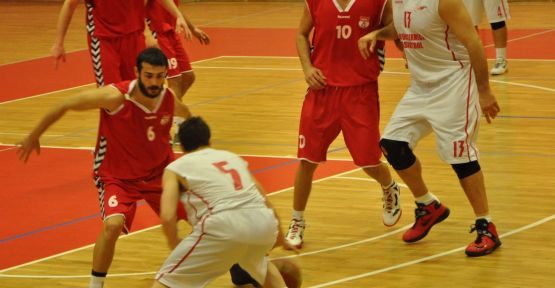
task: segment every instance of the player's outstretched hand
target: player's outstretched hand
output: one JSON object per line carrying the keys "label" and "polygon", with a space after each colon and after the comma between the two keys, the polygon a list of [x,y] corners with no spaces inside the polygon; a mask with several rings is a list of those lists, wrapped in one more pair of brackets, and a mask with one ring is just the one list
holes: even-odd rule
{"label": "player's outstretched hand", "polygon": [[210,39],[208,35],[202,30],[196,27],[192,30],[192,33],[199,41],[202,45],[206,45],[210,44]]}
{"label": "player's outstretched hand", "polygon": [[369,54],[374,53],[377,40],[377,36],[378,30],[375,30],[366,35],[362,37],[358,40],[358,47],[361,54],[364,59],[366,59],[371,55]]}
{"label": "player's outstretched hand", "polygon": [[33,151],[34,150],[36,151],[37,155],[40,155],[40,145],[39,140],[33,137],[29,136],[19,142],[15,144],[18,148],[17,152],[19,159],[25,163],[27,162],[30,155]]}
{"label": "player's outstretched hand", "polygon": [[500,108],[495,97],[491,92],[489,89],[488,91],[480,93],[480,105],[483,113],[488,123],[491,123],[494,118],[495,120],[495,118],[500,111]]}

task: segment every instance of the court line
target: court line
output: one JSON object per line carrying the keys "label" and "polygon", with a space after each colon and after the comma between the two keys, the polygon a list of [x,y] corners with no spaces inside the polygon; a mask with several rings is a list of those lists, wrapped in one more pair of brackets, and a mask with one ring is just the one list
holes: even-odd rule
{"label": "court line", "polygon": [[[548,30],[534,33],[519,37],[513,38],[506,41],[508,42],[512,42],[521,40],[533,37],[544,34],[549,33],[555,31],[555,29],[550,29]],[[494,43],[486,45],[483,47],[486,48],[494,47]]]}
{"label": "court line", "polygon": [[[60,253],[54,255],[39,259],[26,263],[0,270],[0,273],[2,273],[19,268],[47,260],[64,255],[82,250],[94,246],[94,244],[90,244],[85,246],[64,252]],[[317,183],[339,176],[360,170],[360,167],[355,169],[349,170],[341,173],[326,177],[313,181],[313,183]],[[157,225],[147,228],[127,234],[128,235],[134,235],[146,231],[160,227],[160,225]],[[289,187],[274,192],[268,193],[268,197],[269,196],[280,194],[289,190],[293,189],[293,187]],[[3,274],[0,274],[0,278],[3,277],[9,277]],[[154,274],[156,272],[143,272],[146,273],[150,273]],[[44,277],[37,274],[38,278]],[[119,274],[111,274],[112,277]],[[65,278],[72,278],[67,276],[62,277]],[[121,274],[123,276],[128,275],[124,273],[125,274]],[[90,277],[90,274],[85,276]],[[32,276],[27,278],[33,278]],[[53,278],[51,277],[45,277],[48,278]],[[120,237],[127,236],[124,235]],[[80,278],[80,276],[75,278]]]}
{"label": "court line", "polygon": [[[90,85],[94,85],[96,83],[92,82],[90,83],[81,85],[68,88],[61,89],[43,93],[35,95],[6,101],[0,102],[0,105],[16,102],[20,101],[49,95],[54,93],[58,93],[74,89],[82,88]],[[216,56],[218,57],[214,57],[198,60],[190,63],[192,64],[196,64],[208,61],[211,61],[219,59],[225,56]],[[0,67],[2,66],[1,64]]]}
{"label": "court line", "polygon": [[[73,219],[67,221],[46,226],[42,227],[29,231],[24,232],[1,239],[0,240],[0,244],[6,243],[15,240],[36,234],[66,226],[75,224],[84,221],[91,219],[100,217],[101,215],[98,211],[98,213],[91,214]],[[280,163],[271,165],[254,170],[253,169],[251,173],[254,175],[267,171],[290,165],[297,163],[298,162],[297,158]],[[142,206],[146,203],[142,200],[138,202],[137,206]],[[85,150],[91,148],[86,148],[84,149],[77,149],[80,150]],[[273,193],[268,193],[269,196],[276,192],[271,192]],[[0,150],[1,152],[6,150]],[[290,189],[291,187],[286,189]]]}
{"label": "court line", "polygon": [[[350,281],[360,279],[379,274],[395,270],[438,258],[462,251],[467,247],[463,246],[454,249],[410,261],[380,269],[340,279],[308,287],[311,288],[317,288],[326,287]],[[511,235],[530,229],[555,219],[555,214],[554,214],[527,225],[510,231],[502,234],[498,237],[503,238]]]}

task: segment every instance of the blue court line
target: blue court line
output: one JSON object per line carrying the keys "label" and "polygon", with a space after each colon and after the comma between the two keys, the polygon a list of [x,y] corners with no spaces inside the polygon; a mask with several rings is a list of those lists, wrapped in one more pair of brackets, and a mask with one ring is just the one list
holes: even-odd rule
{"label": "blue court line", "polygon": [[[57,224],[40,228],[27,232],[5,238],[0,240],[0,244],[2,244],[25,237],[47,231],[65,226],[70,225],[94,218],[101,217],[101,213],[96,213],[91,215],[90,215],[71,220]],[[256,174],[271,170],[285,166],[287,166],[298,162],[297,158],[288,161],[272,165],[252,171],[253,174]],[[143,201],[137,203],[137,206],[141,206],[147,204]]]}
{"label": "blue court line", "polygon": [[545,120],[555,120],[555,116],[522,116],[514,115],[516,116],[510,115],[502,115],[498,116],[495,118],[499,118],[518,119],[528,119]]}

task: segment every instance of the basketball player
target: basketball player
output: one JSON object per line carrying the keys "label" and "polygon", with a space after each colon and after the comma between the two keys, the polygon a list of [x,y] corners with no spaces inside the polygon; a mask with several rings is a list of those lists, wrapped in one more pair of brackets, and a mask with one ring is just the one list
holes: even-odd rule
{"label": "basketball player", "polygon": [[[152,33],[159,47],[165,54],[168,58],[169,62],[168,75],[167,77],[168,85],[182,102],[184,96],[195,80],[195,75],[192,69],[189,58],[180,38],[176,33],[175,28],[176,18],[161,5],[160,0],[150,0],[147,5],[147,22]],[[195,26],[186,18],[185,19],[189,28],[193,35],[199,40],[201,44],[210,44],[210,37],[203,31]],[[174,121],[177,126],[184,120],[178,117],[174,117]],[[176,7],[180,1],[174,0]]]}
{"label": "basketball player", "polygon": [[[88,34],[88,44],[97,85],[101,86],[135,78],[134,68],[136,56],[145,48],[144,28],[145,16],[145,0],[128,0],[124,1],[102,0],[85,0],[87,10],[86,23]],[[55,60],[56,68],[60,61],[65,61],[64,40],[70,23],[79,0],[65,0],[58,17],[56,37],[51,53]],[[176,23],[177,29],[185,31],[186,37],[190,38],[190,33],[183,17],[172,0],[160,0],[167,9],[177,18]]]}
{"label": "basketball player", "polygon": [[359,49],[365,58],[374,50],[377,40],[394,39],[398,38],[402,41],[412,79],[411,85],[398,105],[386,127],[380,144],[387,159],[410,189],[416,199],[415,223],[403,236],[404,242],[414,242],[424,238],[433,226],[448,217],[449,209],[433,194],[429,192],[422,178],[421,164],[412,151],[420,139],[432,132],[436,135],[436,141],[440,158],[452,166],[467,197],[472,205],[476,218],[475,225],[470,232],[477,231],[477,239],[466,247],[467,256],[481,256],[493,252],[501,243],[489,213],[483,174],[478,163],[478,152],[476,142],[480,112],[484,114],[488,123],[497,115],[500,109],[489,85],[487,65],[483,49],[468,13],[461,0],[433,0],[423,1],[395,0],[393,4],[393,23],[382,29],[373,31],[359,40]]}
{"label": "basketball player", "polygon": [[506,0],[463,0],[469,12],[474,25],[477,26],[481,23],[481,8],[483,4],[487,18],[491,26],[494,43],[496,50],[496,62],[490,72],[493,75],[500,75],[505,73],[508,69],[507,67],[506,52],[508,33],[505,21],[511,18],[510,15],[508,1]]}
{"label": "basketball player", "polygon": [[[305,79],[309,86],[303,105],[300,120],[298,151],[297,155],[300,160],[294,186],[293,215],[286,238],[291,245],[298,248],[302,246],[305,226],[304,213],[312,186],[313,174],[320,163],[325,161],[328,148],[341,131],[356,166],[360,167],[371,177],[381,184],[383,192],[383,224],[392,227],[401,217],[400,194],[399,187],[393,180],[386,164],[380,161],[381,153],[379,146],[379,103],[377,78],[380,72],[380,57],[383,61],[383,49],[364,60],[357,51],[357,42],[360,37],[391,22],[391,17],[381,17],[384,7],[390,5],[387,0],[333,1],[307,0],[297,34],[297,48]],[[314,35],[310,43],[309,36],[314,29]]]}
{"label": "basketball player", "polygon": [[[200,117],[192,117],[181,124],[178,134],[185,155],[176,160],[166,167],[163,177],[163,190],[160,216],[163,230],[169,245],[174,250],[162,266],[152,287],[204,287],[215,278],[227,272],[234,263],[238,263],[259,283],[264,283],[264,287],[286,287],[286,282],[279,273],[286,273],[287,278],[295,277],[295,285],[288,287],[300,287],[300,269],[288,260],[268,261],[266,254],[276,245],[285,245],[278,219],[272,206],[267,199],[264,192],[248,170],[247,163],[240,157],[230,152],[210,148],[210,128]],[[188,221],[193,227],[192,232],[183,240],[178,237],[176,222],[176,207],[180,199],[185,206],[188,216]],[[290,272],[285,272],[284,268],[288,268]]]}
{"label": "basketball player", "polygon": [[[39,138],[50,126],[56,122],[69,110],[78,111],[96,109],[100,109],[100,121],[94,161],[94,179],[98,189],[103,227],[94,247],[90,288],[102,287],[113,257],[116,241],[121,233],[129,233],[135,212],[137,200],[145,199],[155,213],[159,213],[163,168],[173,160],[173,152],[169,144],[172,119],[174,114],[186,118],[190,117],[189,109],[177,100],[171,90],[163,88],[167,70],[167,58],[158,48],[147,48],[138,55],[136,70],[137,80],[122,82],[87,91],[73,97],[66,98],[48,112],[25,139],[20,143],[18,152],[20,159],[26,162],[33,150],[40,151]],[[185,219],[184,211],[180,211],[180,218]]]}

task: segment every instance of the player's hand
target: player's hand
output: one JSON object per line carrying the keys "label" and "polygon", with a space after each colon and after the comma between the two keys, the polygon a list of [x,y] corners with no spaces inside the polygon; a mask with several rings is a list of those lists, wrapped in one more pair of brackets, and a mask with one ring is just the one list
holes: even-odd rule
{"label": "player's hand", "polygon": [[207,45],[210,43],[210,39],[208,35],[202,30],[196,27],[192,30],[192,33],[199,41],[202,45]]}
{"label": "player's hand", "polygon": [[65,62],[66,62],[66,57],[65,50],[63,45],[54,44],[51,49],[51,54],[54,58],[55,62],[55,69],[57,69],[60,61]]}
{"label": "player's hand", "polygon": [[488,123],[491,123],[494,118],[495,120],[495,118],[500,111],[500,108],[495,97],[489,88],[488,90],[481,92],[480,93],[480,97],[479,99],[481,108],[484,115],[485,116]]}
{"label": "player's hand", "polygon": [[358,40],[358,44],[359,50],[361,54],[364,59],[368,59],[371,53],[374,53],[376,44],[378,39],[377,38],[377,34],[380,30],[375,30],[366,35],[362,37]]}
{"label": "player's hand", "polygon": [[327,85],[326,81],[326,77],[324,75],[322,71],[312,66],[305,71],[305,80],[310,87],[312,89],[317,90],[322,89]]}
{"label": "player's hand", "polygon": [[191,40],[192,38],[192,33],[183,17],[178,17],[176,20],[176,30],[175,28],[176,33],[184,33],[185,39],[187,40]]}
{"label": "player's hand", "polygon": [[300,253],[300,249],[299,249],[295,246],[290,245],[285,239],[284,237],[278,237],[278,238],[275,244],[274,243],[274,248],[279,247],[284,248],[282,249],[292,251],[296,254],[298,254]]}
{"label": "player's hand", "polygon": [[176,237],[171,239],[169,238],[167,239],[168,245],[171,250],[174,250],[178,244],[182,241],[182,238]]}
{"label": "player's hand", "polygon": [[40,155],[40,144],[38,138],[32,137],[34,136],[29,135],[21,141],[15,144],[18,148],[17,152],[19,159],[25,163],[27,162],[30,155],[33,151],[34,150],[36,151],[37,155]]}
{"label": "player's hand", "polygon": [[145,41],[146,47],[154,47],[159,48],[159,45],[157,41],[151,33],[145,33]]}

